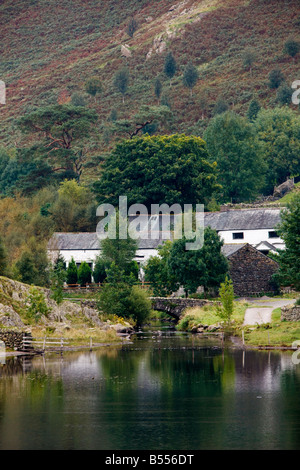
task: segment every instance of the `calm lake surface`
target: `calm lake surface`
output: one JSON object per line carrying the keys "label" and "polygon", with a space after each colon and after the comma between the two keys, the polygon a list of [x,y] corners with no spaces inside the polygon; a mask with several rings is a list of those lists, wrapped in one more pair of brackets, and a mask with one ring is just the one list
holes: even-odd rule
{"label": "calm lake surface", "polygon": [[91,351],[48,354],[31,359],[20,357],[6,358],[6,364],[0,365],[0,450],[136,450],[263,449],[291,450],[300,448],[300,365],[292,363],[292,353],[286,352],[242,351],[229,342],[223,349],[220,339],[213,337],[201,338],[197,336],[165,329],[160,331],[143,331],[123,346],[109,347]]}

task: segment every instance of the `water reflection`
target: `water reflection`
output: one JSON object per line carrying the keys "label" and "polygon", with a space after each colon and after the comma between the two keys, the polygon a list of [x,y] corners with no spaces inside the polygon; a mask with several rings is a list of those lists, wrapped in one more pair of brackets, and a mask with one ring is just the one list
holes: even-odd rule
{"label": "water reflection", "polygon": [[6,363],[0,367],[0,449],[99,449],[114,450],[125,449],[172,450],[221,449],[298,449],[300,441],[300,409],[299,405],[300,367],[292,363],[290,353],[236,350],[230,343],[223,346],[221,338],[208,337],[203,339],[196,336],[169,331],[159,332],[141,332],[127,345],[86,352],[74,352],[29,358],[19,357],[6,359]]}

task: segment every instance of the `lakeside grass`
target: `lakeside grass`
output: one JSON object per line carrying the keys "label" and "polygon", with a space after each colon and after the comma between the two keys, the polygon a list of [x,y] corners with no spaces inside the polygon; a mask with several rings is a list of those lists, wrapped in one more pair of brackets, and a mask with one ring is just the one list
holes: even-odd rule
{"label": "lakeside grass", "polygon": [[[196,307],[187,309],[182,317],[178,323],[177,329],[185,331],[191,331],[195,327],[199,325],[223,325],[225,320],[218,315],[217,305],[209,305],[201,307]],[[231,319],[231,323],[237,326],[241,325],[243,321],[246,309],[250,305],[245,301],[236,301],[234,304],[234,309],[233,314]]]}
{"label": "lakeside grass", "polygon": [[294,341],[300,340],[300,322],[281,320],[281,308],[273,309],[271,322],[253,327],[248,327],[244,328],[244,334],[245,344],[249,346],[264,346],[287,347],[291,347]]}
{"label": "lakeside grass", "polygon": [[[250,304],[245,301],[236,301],[234,305],[234,312],[232,316],[230,326],[232,330],[232,335],[239,337],[241,340],[244,332],[244,342],[247,347],[263,347],[291,347],[294,341],[300,340],[300,322],[281,320],[281,308],[274,309],[272,313],[271,322],[259,325],[254,325],[244,326],[243,323],[245,312],[248,307],[254,308],[255,304]],[[190,331],[197,326],[206,325],[219,325],[222,329],[226,326],[224,320],[218,314],[216,306],[207,306],[187,309],[177,325],[177,330]]]}

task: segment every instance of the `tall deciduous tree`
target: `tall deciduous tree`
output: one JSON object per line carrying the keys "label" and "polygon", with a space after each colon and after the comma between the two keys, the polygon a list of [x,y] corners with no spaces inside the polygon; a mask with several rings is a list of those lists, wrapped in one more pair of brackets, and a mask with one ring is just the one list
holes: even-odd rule
{"label": "tall deciduous tree", "polygon": [[164,64],[164,72],[166,76],[170,79],[170,86],[171,84],[171,80],[175,74],[177,70],[177,66],[176,61],[171,51],[166,56]]}
{"label": "tall deciduous tree", "polygon": [[259,112],[256,120],[254,124],[256,134],[260,144],[264,158],[268,168],[266,175],[266,183],[264,192],[267,194],[273,193],[274,187],[286,181],[286,179],[300,174],[300,118],[298,113],[286,107],[279,107],[267,110],[263,109]]}
{"label": "tall deciduous tree", "polygon": [[166,136],[146,136],[125,140],[117,144],[113,152],[109,155],[104,163],[102,175],[99,181],[93,184],[99,203],[108,202],[116,206],[119,202],[119,196],[127,195],[128,204],[140,203],[146,205],[150,210],[151,204],[173,203],[184,204],[207,203],[213,194],[219,187],[216,175],[216,162],[209,163],[205,142],[199,137],[174,134]]}
{"label": "tall deciduous tree", "polygon": [[185,68],[183,76],[183,82],[184,86],[190,89],[190,94],[192,97],[192,92],[194,87],[196,84],[199,77],[198,71],[196,67],[190,62],[189,62]]}
{"label": "tall deciduous tree", "polygon": [[168,268],[172,274],[177,280],[179,284],[183,286],[186,292],[192,293],[196,292],[197,288],[202,286],[206,292],[211,289],[216,290],[224,280],[229,268],[227,260],[221,251],[223,243],[215,230],[208,227],[204,229],[204,243],[201,249],[195,250],[186,250],[186,244],[187,240],[183,237],[182,239],[173,241],[168,260]]}
{"label": "tall deciduous tree", "polygon": [[277,231],[277,232],[284,241],[286,249],[281,251],[279,255],[276,259],[279,263],[279,272],[275,275],[275,279],[283,286],[292,285],[298,292],[300,289],[300,195],[296,194],[286,208],[282,211],[281,218],[281,223]]}
{"label": "tall deciduous tree", "polygon": [[125,95],[128,89],[129,77],[129,73],[128,68],[124,67],[123,67],[116,72],[114,78],[114,83],[113,81],[115,88],[122,94],[123,104],[125,101]]}
{"label": "tall deciduous tree", "polygon": [[211,160],[217,162],[219,173],[218,180],[222,186],[222,193],[221,198],[223,202],[239,202],[248,201],[256,197],[263,186],[264,182],[264,177],[266,169],[263,160],[259,144],[257,140],[253,126],[244,118],[230,111],[218,115],[211,120],[204,134]]}
{"label": "tall deciduous tree", "polygon": [[297,41],[293,39],[290,39],[286,41],[284,45],[284,52],[294,59],[297,54],[299,53],[300,49],[300,43]]}
{"label": "tall deciduous tree", "polygon": [[93,97],[95,97],[94,98],[96,102],[96,95],[102,92],[102,84],[101,80],[97,77],[90,77],[85,84],[85,89],[86,93],[87,93]]}

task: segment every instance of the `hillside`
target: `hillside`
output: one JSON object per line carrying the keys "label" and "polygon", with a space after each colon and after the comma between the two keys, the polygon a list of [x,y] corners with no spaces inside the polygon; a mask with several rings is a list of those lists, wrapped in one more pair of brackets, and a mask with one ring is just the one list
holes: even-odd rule
{"label": "hillside", "polygon": [[[112,147],[115,137],[111,129],[110,112],[116,109],[119,119],[133,116],[142,104],[155,104],[154,81],[158,75],[163,83],[162,94],[172,109],[172,119],[161,126],[158,132],[182,132],[201,136],[219,98],[225,100],[232,109],[245,115],[251,100],[255,97],[263,107],[275,106],[276,92],[268,87],[268,73],[274,69],[281,69],[288,85],[298,78],[298,63],[283,52],[284,43],[291,37],[299,38],[300,5],[298,0],[277,1],[247,0],[159,0],[127,0],[121,2],[117,0],[50,0],[46,2],[39,0],[5,0],[0,6],[0,19],[2,35],[1,50],[0,78],[5,81],[7,88],[7,104],[1,107],[1,144],[10,147],[26,145],[27,141],[16,127],[15,119],[36,108],[55,103],[67,103],[75,93],[83,94],[86,81],[92,76],[99,77],[103,85],[102,93],[96,99],[88,98],[88,105],[96,109],[99,119],[90,140],[88,151],[89,155],[99,155]],[[121,96],[113,86],[114,73],[123,65],[127,65],[131,74],[124,105]],[[182,68],[190,61],[198,68],[199,78],[191,98],[189,90],[182,86]],[[163,72],[165,56],[171,50],[177,62],[177,73],[170,83]],[[250,71],[244,65],[244,54],[250,48],[255,57]],[[136,19],[138,27],[131,38],[125,30],[132,16]],[[127,58],[121,52],[121,47],[126,45],[126,51]]]}

